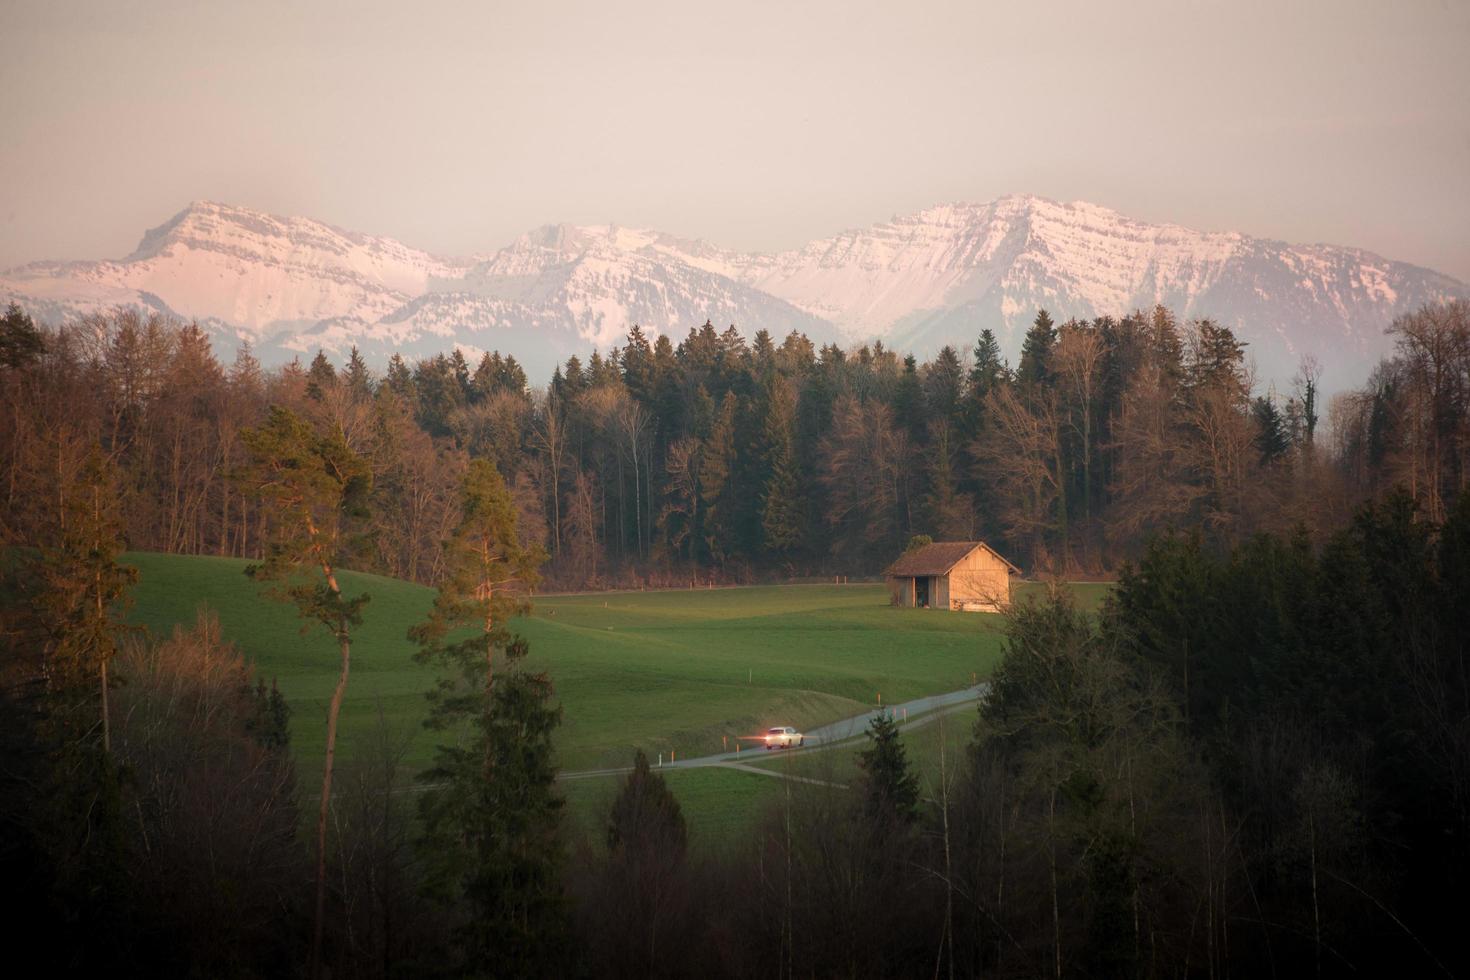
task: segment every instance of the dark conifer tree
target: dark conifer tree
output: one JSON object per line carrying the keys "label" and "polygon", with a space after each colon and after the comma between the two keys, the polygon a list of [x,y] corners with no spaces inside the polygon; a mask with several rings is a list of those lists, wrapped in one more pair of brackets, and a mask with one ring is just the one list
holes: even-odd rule
{"label": "dark conifer tree", "polygon": [[509,619],[525,605],[519,597],[534,585],[544,553],[521,545],[514,502],[497,469],[487,460],[473,460],[461,488],[463,517],[446,546],[446,575],[427,619],[408,634],[419,646],[418,659],[437,662],[450,670],[431,694],[430,727],[453,734],[450,743],[437,746],[435,765],[422,776],[428,787],[420,803],[424,827],[422,848],[433,893],[460,911],[455,932],[463,973],[488,976],[554,976],[564,962],[565,907],[559,884],[561,799],[556,792],[551,737],[561,717],[548,676],[519,667],[527,647],[509,628]]}
{"label": "dark conifer tree", "polygon": [[877,828],[911,824],[918,815],[919,789],[918,780],[909,767],[897,724],[891,712],[885,711],[874,717],[866,733],[870,744],[860,754],[860,765],[863,771],[862,782],[863,809],[866,816]]}
{"label": "dark conifer tree", "polygon": [[1290,448],[1291,441],[1286,426],[1286,421],[1269,396],[1259,396],[1252,402],[1252,414],[1256,427],[1254,443],[1263,465],[1269,465],[1284,456]]}
{"label": "dark conifer tree", "polygon": [[895,423],[914,439],[922,439],[924,428],[924,394],[919,376],[916,358],[911,354],[904,358],[903,367],[894,396],[893,409]]}
{"label": "dark conifer tree", "polygon": [[1032,325],[1028,330],[1023,341],[1020,361],[1015,380],[1023,389],[1032,390],[1047,383],[1052,375],[1051,357],[1058,338],[1057,331],[1047,311],[1043,309],[1039,311]]}
{"label": "dark conifer tree", "polygon": [[38,360],[45,351],[45,341],[30,316],[26,314],[18,304],[12,302],[7,307],[4,317],[0,319],[0,367],[12,368],[28,366]]}
{"label": "dark conifer tree", "polygon": [[927,365],[924,378],[924,397],[926,412],[930,419],[944,419],[957,424],[965,393],[965,373],[958,354],[953,347],[946,345],[937,354],[934,361]]}
{"label": "dark conifer tree", "polygon": [[320,348],[312,361],[307,372],[307,380],[306,393],[308,397],[316,401],[322,401],[327,392],[336,387],[337,377],[335,369]]}
{"label": "dark conifer tree", "polygon": [[1000,346],[991,329],[986,328],[982,330],[974,350],[973,361],[969,375],[970,393],[972,398],[981,397],[993,390],[1004,378],[1006,367],[1001,355]]}
{"label": "dark conifer tree", "polygon": [[395,352],[390,359],[385,381],[387,388],[397,396],[404,405],[412,409],[417,406],[417,391],[412,372],[407,365],[400,354]]}
{"label": "dark conifer tree", "polygon": [[371,372],[355,344],[351,349],[343,378],[344,384],[355,400],[366,401],[373,396],[374,379]]}
{"label": "dark conifer tree", "polygon": [[654,400],[656,373],[653,349],[640,327],[635,324],[628,333],[627,342],[621,352],[621,365],[624,384],[632,396],[644,405],[650,405]]}

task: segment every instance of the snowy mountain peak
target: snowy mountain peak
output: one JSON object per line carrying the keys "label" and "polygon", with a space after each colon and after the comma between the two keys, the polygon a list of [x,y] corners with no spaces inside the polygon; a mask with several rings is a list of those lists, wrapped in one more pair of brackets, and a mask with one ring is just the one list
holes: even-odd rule
{"label": "snowy mountain peak", "polygon": [[1121,314],[1163,302],[1184,317],[1211,316],[1239,330],[1266,376],[1289,377],[1300,354],[1313,353],[1346,378],[1359,376],[1388,346],[1381,331],[1397,315],[1427,302],[1470,295],[1470,288],[1452,278],[1356,249],[1286,243],[1138,221],[1100,205],[1014,193],[992,201],[941,204],[774,254],[737,252],[652,230],[614,225],[551,224],[529,231],[500,250],[475,259],[446,259],[386,238],[346,231],[313,219],[281,216],[213,201],[196,201],[143,236],[135,252],[117,262],[37,263],[0,275],[0,300],[13,300],[52,320],[122,304],[140,306],[198,320],[216,331],[223,345],[251,338],[264,354],[327,349],[340,355],[354,343],[371,355],[433,353],[450,345],[512,351],[534,369],[549,374],[552,359],[618,343],[635,322],[649,332],[680,334],[706,320],[779,335],[798,328],[817,340],[877,340],[927,356],[946,343],[967,351],[982,328],[992,328],[1013,358],[1025,327],[1042,306],[1057,320]]}

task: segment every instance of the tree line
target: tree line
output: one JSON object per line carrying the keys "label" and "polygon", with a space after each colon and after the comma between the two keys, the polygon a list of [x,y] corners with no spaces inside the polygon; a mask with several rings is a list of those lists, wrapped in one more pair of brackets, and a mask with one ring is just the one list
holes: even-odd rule
{"label": "tree line", "polygon": [[487,352],[474,367],[459,349],[409,365],[396,355],[379,378],[354,350],[340,368],[322,354],[266,372],[245,345],[226,367],[199,328],[125,310],[40,330],[16,307],[5,318],[5,415],[0,444],[6,479],[3,534],[12,544],[36,540],[55,507],[51,489],[70,478],[95,443],[119,466],[127,540],[145,550],[260,557],[269,534],[263,510],[232,479],[248,452],[239,435],[279,405],[332,432],[366,462],[374,523],[352,559],[353,566],[431,584],[443,574],[442,540],[455,518],[454,490],[470,459],[489,459],[512,489],[523,535],[550,555],[543,575],[548,586],[586,587],[879,571],[912,535],[993,541],[1033,574],[1106,573],[1139,554],[1153,529],[1200,527],[1217,546],[1236,544],[1256,531],[1340,527],[1355,502],[1402,482],[1435,520],[1467,478],[1467,306],[1459,301],[1402,317],[1392,326],[1397,348],[1361,390],[1344,392],[1324,407],[1320,373],[1306,356],[1290,393],[1256,389],[1243,342],[1208,319],[1181,324],[1167,309],[1058,325],[1039,312],[1013,370],[986,329],[967,357],[947,346],[924,365],[880,345],[818,348],[797,332],[780,341],[705,324],[677,342],[633,328],[620,348],[569,360],[534,390],[514,357]]}

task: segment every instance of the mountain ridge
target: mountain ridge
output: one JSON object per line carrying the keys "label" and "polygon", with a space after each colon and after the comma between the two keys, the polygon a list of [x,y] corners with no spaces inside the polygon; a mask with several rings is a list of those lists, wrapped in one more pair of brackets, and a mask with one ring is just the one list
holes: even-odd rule
{"label": "mountain ridge", "polygon": [[1123,314],[1162,303],[1184,318],[1208,316],[1237,329],[1268,376],[1288,378],[1301,354],[1312,353],[1345,382],[1357,380],[1390,347],[1381,333],[1394,317],[1429,302],[1470,296],[1470,286],[1441,273],[1349,246],[1299,245],[1232,232],[1197,231],[1177,224],[1141,222],[1102,205],[1015,193],[991,201],[941,204],[777,252],[742,252],[654,230],[615,225],[548,224],[532,229],[497,251],[452,258],[305,217],[286,217],[214,201],[196,201],[143,235],[133,252],[118,260],[31,263],[0,273],[0,299],[19,302],[43,319],[58,320],[124,304],[200,321],[223,349],[248,339],[267,361],[323,349],[340,356],[354,344],[372,359],[433,354],[454,343],[469,351],[501,349],[549,375],[552,360],[618,344],[633,324],[676,337],[706,320],[782,335],[800,329],[815,341],[853,344],[877,340],[927,357],[947,343],[967,352],[982,328],[994,329],[1008,355],[1015,357],[1024,328],[1043,306],[1058,320]]}

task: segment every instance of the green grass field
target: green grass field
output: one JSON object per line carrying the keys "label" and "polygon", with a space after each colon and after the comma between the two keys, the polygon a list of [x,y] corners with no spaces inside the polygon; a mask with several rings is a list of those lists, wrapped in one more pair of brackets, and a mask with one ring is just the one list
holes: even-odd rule
{"label": "green grass field", "polygon": [[[557,739],[558,763],[566,771],[628,765],[634,748],[689,757],[721,751],[722,737],[747,734],[776,723],[808,728],[862,712],[880,696],[888,704],[964,686],[992,671],[1001,651],[998,616],[892,609],[879,585],[777,587],[540,597],[516,627],[530,642],[530,665],[550,672],[565,714]],[[320,764],[326,707],[338,671],[335,644],[319,626],[303,632],[293,608],[270,600],[244,574],[244,560],[131,553],[124,559],[141,570],[133,618],[159,636],[193,620],[201,603],[218,614],[225,636],[239,645],[262,677],[275,678],[293,707],[293,747],[309,787]],[[352,672],[341,721],[339,756],[343,767],[365,762],[381,727],[404,744],[406,769],[420,769],[431,759],[433,735],[420,726],[434,670],[415,664],[405,630],[425,613],[433,592],[402,581],[348,572],[341,577],[349,595],[364,591],[372,596],[354,638]],[[777,779],[727,770],[674,773],[672,783],[695,816],[708,813],[710,825],[694,827],[696,837],[718,837],[727,827],[749,819],[751,806],[782,785]],[[574,813],[610,794],[614,779],[567,782],[568,800]],[[1098,602],[1106,587],[1080,586],[1079,597],[1086,605]]]}

